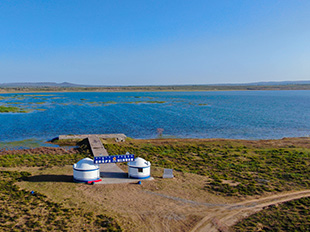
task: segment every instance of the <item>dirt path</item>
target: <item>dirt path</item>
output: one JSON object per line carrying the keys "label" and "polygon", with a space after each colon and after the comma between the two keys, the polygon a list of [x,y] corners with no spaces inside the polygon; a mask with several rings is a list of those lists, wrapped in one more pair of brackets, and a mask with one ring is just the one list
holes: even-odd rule
{"label": "dirt path", "polygon": [[229,228],[235,224],[242,219],[261,210],[265,207],[270,205],[277,204],[305,197],[310,197],[310,190],[306,190],[304,191],[292,192],[274,195],[257,199],[251,200],[246,201],[234,204],[229,204],[225,206],[217,207],[208,210],[207,215],[199,222],[196,225],[191,231],[193,232],[204,231],[212,232],[213,231],[229,231]]}
{"label": "dirt path", "polygon": [[310,190],[289,192],[267,196],[236,203],[237,198],[232,198],[215,195],[205,191],[204,187],[208,177],[195,175],[190,173],[175,173],[176,178],[172,179],[166,179],[160,178],[163,169],[153,168],[152,172],[155,177],[153,181],[143,181],[142,185],[128,183],[124,184],[90,185],[76,184],[71,182],[72,174],[72,165],[63,167],[55,167],[43,169],[38,167],[10,168],[6,168],[0,167],[1,170],[10,170],[27,171],[33,174],[32,179],[15,183],[20,187],[29,191],[33,190],[44,194],[53,201],[62,203],[68,207],[81,207],[87,212],[92,212],[105,214],[112,217],[120,224],[124,231],[135,232],[163,231],[167,232],[178,231],[184,232],[191,231],[195,232],[200,231],[229,231],[230,227],[243,218],[263,209],[263,207],[305,197],[310,197]]}

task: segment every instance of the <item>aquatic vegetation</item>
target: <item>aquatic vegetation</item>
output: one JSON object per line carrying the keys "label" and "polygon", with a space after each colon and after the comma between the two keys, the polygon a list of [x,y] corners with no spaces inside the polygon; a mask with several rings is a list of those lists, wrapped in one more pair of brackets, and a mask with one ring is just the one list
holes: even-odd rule
{"label": "aquatic vegetation", "polygon": [[24,100],[26,97],[23,95],[15,95],[13,96],[12,97],[12,98],[20,100]]}
{"label": "aquatic vegetation", "polygon": [[162,104],[167,102],[165,101],[133,101],[129,102],[122,102],[125,104]]}
{"label": "aquatic vegetation", "polygon": [[92,102],[88,102],[86,103],[91,104],[97,106],[104,105],[117,104],[117,102],[113,101],[90,101]]}
{"label": "aquatic vegetation", "polygon": [[117,104],[117,102],[115,101],[107,101],[105,102],[101,102],[99,103],[106,104]]}
{"label": "aquatic vegetation", "polygon": [[0,113],[28,113],[29,111],[18,107],[2,106],[0,106]]}
{"label": "aquatic vegetation", "polygon": [[25,95],[23,96],[34,97],[48,97],[57,96],[53,94],[32,94],[30,95]]}
{"label": "aquatic vegetation", "polygon": [[[43,141],[34,139],[26,139],[24,140],[15,141],[7,142],[0,142],[0,149],[8,149],[25,148],[34,148],[48,145]],[[51,144],[50,146],[52,146]]]}
{"label": "aquatic vegetation", "polygon": [[183,100],[175,100],[172,102],[177,103],[186,102]]}
{"label": "aquatic vegetation", "polygon": [[6,105],[18,105],[22,103],[23,102],[7,102]]}
{"label": "aquatic vegetation", "polygon": [[146,101],[146,103],[155,104],[162,104],[167,102],[165,101]]}

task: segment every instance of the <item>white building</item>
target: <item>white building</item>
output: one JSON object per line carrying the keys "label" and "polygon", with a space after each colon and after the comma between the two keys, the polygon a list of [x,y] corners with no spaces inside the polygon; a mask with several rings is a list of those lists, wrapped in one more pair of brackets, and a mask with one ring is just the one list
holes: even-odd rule
{"label": "white building", "polygon": [[131,178],[142,179],[146,179],[150,177],[150,168],[151,164],[150,162],[143,159],[144,158],[137,157],[134,161],[128,162],[128,177]]}
{"label": "white building", "polygon": [[95,165],[94,162],[92,159],[88,158],[84,158],[73,165],[73,177],[75,182],[85,182],[99,180],[100,178],[100,172],[99,167],[96,163]]}

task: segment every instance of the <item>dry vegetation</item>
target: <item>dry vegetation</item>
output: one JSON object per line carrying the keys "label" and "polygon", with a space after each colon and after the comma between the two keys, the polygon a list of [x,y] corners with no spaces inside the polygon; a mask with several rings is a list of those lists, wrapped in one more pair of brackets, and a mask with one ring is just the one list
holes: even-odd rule
{"label": "dry vegetation", "polygon": [[209,181],[205,185],[205,189],[214,193],[218,193],[227,196],[238,196],[259,195],[268,192],[276,192],[300,189],[305,189],[310,187],[310,150],[308,146],[309,138],[304,138],[299,140],[299,146],[294,145],[294,142],[289,140],[280,140],[278,145],[274,145],[275,141],[250,141],[250,142],[238,140],[152,140],[128,141],[125,143],[107,143],[105,146],[110,154],[123,154],[127,151],[148,160],[153,164],[162,167],[172,168],[179,171],[193,173],[209,177]]}
{"label": "dry vegetation", "polygon": [[[102,185],[88,185],[72,183],[72,164],[88,155],[87,144],[78,141],[82,149],[42,148],[29,150],[5,151],[0,152],[0,170],[5,171],[6,175],[18,175],[8,180],[13,189],[10,193],[2,192],[2,200],[6,202],[13,190],[22,196],[12,201],[11,207],[15,214],[2,214],[0,225],[13,228],[22,224],[27,227],[19,227],[27,231],[36,221],[34,215],[19,217],[20,212],[17,208],[21,200],[39,196],[33,205],[31,200],[25,205],[34,212],[44,212],[37,226],[46,231],[48,226],[53,226],[54,230],[59,230],[54,226],[63,225],[54,221],[49,223],[48,218],[51,210],[47,207],[45,202],[56,205],[61,211],[55,220],[64,220],[63,230],[71,226],[69,216],[64,211],[68,209],[77,213],[79,225],[91,225],[85,229],[97,230],[97,214],[102,214],[102,220],[111,223],[101,229],[118,229],[117,223],[126,231],[189,231],[207,215],[214,211],[218,213],[222,206],[228,208],[237,202],[275,194],[283,191],[309,189],[310,138],[296,138],[292,139],[257,141],[225,140],[206,139],[198,140],[183,139],[147,140],[135,140],[129,139],[124,143],[116,143],[112,140],[102,141],[110,154],[123,154],[128,151],[146,159],[152,162],[152,175],[155,181],[144,181],[142,185],[132,184]],[[298,202],[297,207],[291,207],[292,217],[310,220],[306,217],[302,217],[302,212],[308,212],[307,200]],[[161,179],[164,167],[173,168],[176,179]],[[262,216],[248,219],[253,228],[263,223],[268,229],[271,225],[261,222]],[[244,230],[250,225],[246,222],[235,227],[237,231]],[[27,179],[20,177],[21,173],[16,170],[31,173]],[[305,221],[292,220],[297,228]],[[75,145],[77,141],[66,141],[66,145]],[[286,214],[278,214],[279,220],[283,220]],[[15,186],[18,179],[17,185],[26,190],[20,190]],[[270,211],[269,215],[273,218],[275,211]],[[121,163],[121,168],[126,169],[126,165]],[[29,194],[32,190],[39,195]],[[32,223],[26,225],[28,218]],[[10,216],[11,223],[7,223]]]}
{"label": "dry vegetation", "polygon": [[220,91],[243,90],[310,90],[310,84],[288,84],[270,85],[266,85],[172,85],[154,86],[156,85],[148,86],[119,86],[97,87],[56,87],[48,86],[44,87],[37,86],[39,87],[0,87],[0,93],[8,93],[43,92],[130,92],[165,91]]}
{"label": "dry vegetation", "polygon": [[251,216],[240,222],[232,228],[236,231],[303,231],[310,231],[310,197],[309,197],[291,201],[279,205],[277,204],[269,206],[265,208],[261,211]]}
{"label": "dry vegetation", "polygon": [[31,174],[27,172],[7,171],[0,171],[0,230],[3,231],[80,231],[116,231],[120,230],[119,226],[115,223],[113,219],[101,214],[96,214],[93,212],[86,212],[80,208],[70,208],[66,207],[61,203],[55,203],[42,194],[35,191],[20,190],[14,183],[18,181],[27,179]]}

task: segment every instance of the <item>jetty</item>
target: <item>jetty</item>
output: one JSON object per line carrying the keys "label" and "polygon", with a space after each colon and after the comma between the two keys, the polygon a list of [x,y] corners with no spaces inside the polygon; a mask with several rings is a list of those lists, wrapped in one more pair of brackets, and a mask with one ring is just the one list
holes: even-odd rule
{"label": "jetty", "polygon": [[124,142],[126,140],[127,136],[124,134],[81,134],[79,135],[59,135],[58,139],[60,140],[75,139],[86,139],[93,136],[97,137],[101,139],[115,139],[116,142]]}
{"label": "jetty", "polygon": [[94,157],[101,156],[109,156],[108,152],[107,151],[104,147],[100,139],[115,139],[116,142],[124,142],[126,139],[127,138],[125,134],[84,134],[80,135],[59,135],[58,139],[60,140],[73,139],[88,139],[90,149]]}
{"label": "jetty", "polygon": [[99,156],[109,156],[108,152],[107,151],[104,147],[99,137],[98,137],[94,135],[88,137],[88,140],[91,151],[94,157]]}

